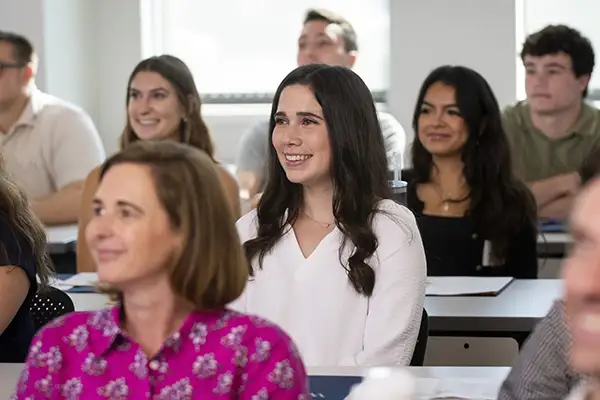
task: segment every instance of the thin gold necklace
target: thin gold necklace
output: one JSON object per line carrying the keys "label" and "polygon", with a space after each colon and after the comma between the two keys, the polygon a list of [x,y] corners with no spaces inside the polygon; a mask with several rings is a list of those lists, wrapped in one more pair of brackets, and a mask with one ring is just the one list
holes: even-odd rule
{"label": "thin gold necklace", "polygon": [[465,202],[469,197],[469,193],[464,197],[460,199],[456,199],[452,198],[452,194],[453,193],[449,192],[447,197],[444,197],[442,190],[436,183],[433,183],[432,186],[434,190],[440,199],[442,203],[442,210],[445,212],[449,212],[451,204],[455,204]]}
{"label": "thin gold necklace", "polygon": [[318,221],[313,218],[309,215],[303,210],[302,209],[302,214],[306,216],[308,219],[326,229],[331,227],[334,223],[333,222],[329,223],[326,223]]}

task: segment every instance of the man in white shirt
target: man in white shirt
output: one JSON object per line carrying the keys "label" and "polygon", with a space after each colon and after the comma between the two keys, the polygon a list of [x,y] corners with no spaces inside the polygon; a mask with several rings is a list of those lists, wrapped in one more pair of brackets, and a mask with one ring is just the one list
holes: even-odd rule
{"label": "man in white shirt", "polygon": [[21,35],[0,31],[0,144],[6,168],[26,195],[35,213],[47,225],[76,223],[84,180],[91,170],[103,162],[105,155],[99,135],[90,117],[80,108],[38,90],[34,83],[37,60],[31,43]]}
{"label": "man in white shirt", "polygon": [[573,369],[586,377],[580,385],[572,391],[568,398],[572,400],[589,400],[600,399],[600,206],[600,176],[597,176],[588,182],[576,198],[571,216],[571,228],[573,243],[570,253],[564,264],[563,275],[565,283],[565,309],[566,319],[572,338],[570,353],[570,362]]}
{"label": "man in white shirt", "polygon": [[[299,66],[314,63],[343,66],[351,69],[356,61],[358,48],[356,34],[351,24],[342,17],[325,10],[309,10],[305,17],[302,31],[298,41],[297,62]],[[251,199],[262,190],[267,172],[268,149],[269,143],[269,120],[258,122],[243,134],[239,145],[236,163],[238,180],[243,198]],[[394,166],[396,153],[403,154],[406,140],[405,131],[398,121],[390,114],[379,111],[378,115],[385,143],[390,169]]]}

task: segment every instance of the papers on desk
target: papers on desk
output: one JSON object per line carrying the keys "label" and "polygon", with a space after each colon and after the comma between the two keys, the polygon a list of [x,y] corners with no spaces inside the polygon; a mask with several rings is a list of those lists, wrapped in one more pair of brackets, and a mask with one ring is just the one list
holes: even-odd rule
{"label": "papers on desk", "polygon": [[501,293],[515,278],[510,277],[427,277],[426,296],[495,296]]}
{"label": "papers on desk", "polygon": [[[72,290],[73,286],[66,284],[62,281],[59,279],[53,279],[49,281],[49,286],[65,291]],[[38,285],[40,282],[39,276],[38,275],[37,279]]]}
{"label": "papers on desk", "polygon": [[497,398],[499,387],[501,383],[491,379],[471,378],[438,379],[434,378],[417,378],[417,391],[419,399],[456,399],[479,400],[491,400]]}
{"label": "papers on desk", "polygon": [[62,284],[67,285],[74,287],[92,287],[97,283],[98,279],[97,273],[79,273],[72,276],[67,279],[62,281]]}
{"label": "papers on desk", "polygon": [[48,243],[58,243],[63,244],[75,242],[77,240],[78,230],[77,225],[65,225],[63,226],[52,226],[46,228],[47,239]]}
{"label": "papers on desk", "polygon": [[[436,399],[457,399],[480,400],[489,400],[496,399],[499,387],[501,383],[493,379],[471,378],[449,378],[445,379],[435,378],[416,378],[417,388],[417,398],[425,400]],[[358,376],[309,376],[309,388],[312,398],[327,400],[342,400],[346,398],[354,385],[358,384],[362,381],[362,377]]]}

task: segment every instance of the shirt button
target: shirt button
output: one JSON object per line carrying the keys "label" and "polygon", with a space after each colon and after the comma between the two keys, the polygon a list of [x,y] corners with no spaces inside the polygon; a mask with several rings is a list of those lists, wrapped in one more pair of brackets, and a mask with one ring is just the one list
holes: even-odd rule
{"label": "shirt button", "polygon": [[152,360],[149,364],[150,369],[153,371],[157,371],[159,368],[160,364],[158,360]]}
{"label": "shirt button", "polygon": [[477,239],[478,237],[477,233],[473,233],[475,234],[472,234],[472,239]]}
{"label": "shirt button", "polygon": [[482,267],[481,265],[477,265],[476,268],[477,271],[479,271],[483,268]]}

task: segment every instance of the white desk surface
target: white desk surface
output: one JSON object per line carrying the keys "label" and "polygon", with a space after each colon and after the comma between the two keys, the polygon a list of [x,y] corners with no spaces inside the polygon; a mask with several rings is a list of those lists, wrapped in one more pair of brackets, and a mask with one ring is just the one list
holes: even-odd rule
{"label": "white desk surface", "polygon": [[515,280],[503,291],[498,296],[456,297],[426,297],[425,308],[429,316],[429,323],[430,331],[483,331],[506,332],[529,332],[538,321],[546,315],[554,302],[562,296],[562,281],[558,279],[540,279],[536,280]]}
{"label": "white desk surface", "polygon": [[[539,280],[515,280],[503,291],[497,296],[426,297],[425,308],[429,316],[430,331],[501,332],[529,332],[537,322],[546,315],[555,300],[559,299],[562,295],[562,281],[558,279],[541,279]],[[102,309],[108,305],[108,298],[104,295],[93,293],[68,293],[74,302],[76,312]]]}
{"label": "white desk surface", "polygon": [[46,227],[47,239],[47,251],[51,254],[63,254],[75,251],[75,248],[78,231],[77,225],[66,225],[62,226]]}
{"label": "white desk surface", "polygon": [[[408,370],[414,375],[419,378],[435,378],[440,379],[463,378],[485,379],[504,380],[510,371],[510,367],[409,367]],[[354,367],[308,367],[307,371],[309,375],[314,376],[326,375],[327,376],[363,376],[368,370],[368,368]]]}
{"label": "white desk surface", "polygon": [[48,243],[67,244],[76,241],[78,233],[78,229],[77,225],[65,225],[63,226],[55,226],[46,228],[47,235],[47,239]]}
{"label": "white desk surface", "polygon": [[97,293],[67,293],[74,303],[75,311],[87,311],[100,310],[109,306],[109,298],[105,295]]}
{"label": "white desk surface", "polygon": [[[499,388],[502,382],[509,372],[509,368],[505,367],[411,367],[407,369],[419,379],[451,379],[455,378],[464,379],[484,379],[489,380],[491,384]],[[8,399],[14,390],[22,368],[22,364],[0,364],[0,399]],[[363,370],[359,368],[309,368],[307,372],[311,375],[362,375]]]}
{"label": "white desk surface", "polygon": [[538,243],[541,244],[547,243],[560,244],[567,244],[572,242],[572,237],[570,233],[562,232],[553,232],[549,233],[540,233],[538,236]]}

